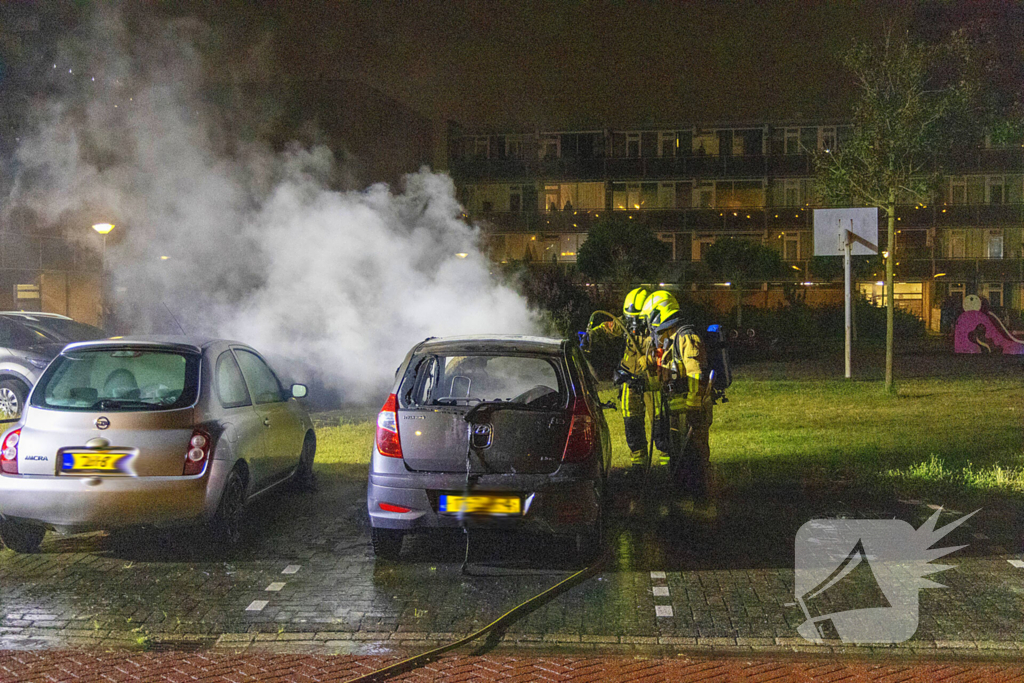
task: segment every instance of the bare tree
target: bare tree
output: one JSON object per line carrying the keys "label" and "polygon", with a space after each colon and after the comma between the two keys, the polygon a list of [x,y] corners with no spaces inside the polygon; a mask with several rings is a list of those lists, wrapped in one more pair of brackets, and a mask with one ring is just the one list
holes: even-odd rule
{"label": "bare tree", "polygon": [[824,200],[833,205],[873,206],[882,210],[887,220],[887,247],[885,252],[887,324],[885,374],[885,391],[893,391],[893,351],[895,231],[897,204],[929,203],[937,187],[943,162],[951,150],[966,143],[975,144],[982,118],[972,111],[976,97],[975,79],[970,75],[973,67],[968,43],[956,33],[940,45],[927,45],[911,42],[906,35],[895,37],[890,27],[881,46],[858,43],[843,56],[845,64],[855,77],[861,94],[854,106],[854,130],[851,138],[835,149],[821,150],[816,157],[817,182]]}

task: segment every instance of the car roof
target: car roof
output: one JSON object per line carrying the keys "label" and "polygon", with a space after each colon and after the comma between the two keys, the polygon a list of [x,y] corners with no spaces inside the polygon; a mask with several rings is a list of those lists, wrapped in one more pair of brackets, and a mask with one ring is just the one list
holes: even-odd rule
{"label": "car roof", "polygon": [[421,350],[436,351],[440,350],[483,351],[496,350],[550,353],[560,353],[565,340],[557,338],[522,335],[466,335],[462,336],[438,337],[427,338],[417,347]]}
{"label": "car roof", "polygon": [[73,343],[65,347],[65,351],[89,347],[100,346],[148,345],[182,349],[200,353],[205,349],[216,344],[235,345],[249,347],[239,342],[223,339],[189,335],[185,336],[171,335],[131,335],[114,337],[106,339]]}
{"label": "car roof", "polygon": [[0,311],[0,316],[35,319],[41,318],[45,318],[65,320],[73,320],[72,318],[60,314],[28,311]]}

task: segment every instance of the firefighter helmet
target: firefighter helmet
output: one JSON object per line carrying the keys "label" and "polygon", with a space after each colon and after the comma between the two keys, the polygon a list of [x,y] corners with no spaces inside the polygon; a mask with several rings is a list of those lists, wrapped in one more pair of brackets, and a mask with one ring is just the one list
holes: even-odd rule
{"label": "firefighter helmet", "polygon": [[667,301],[673,303],[678,307],[675,297],[669,292],[665,290],[657,290],[648,295],[645,301],[640,316],[649,320],[651,315],[659,304]]}
{"label": "firefighter helmet", "polygon": [[650,329],[659,333],[669,328],[679,324],[681,321],[681,313],[677,302],[674,296],[669,295],[668,297],[656,302],[648,314],[647,318]]}
{"label": "firefighter helmet", "polygon": [[648,291],[641,286],[630,291],[626,296],[623,307],[623,314],[627,317],[635,317],[640,315],[645,301],[648,296]]}

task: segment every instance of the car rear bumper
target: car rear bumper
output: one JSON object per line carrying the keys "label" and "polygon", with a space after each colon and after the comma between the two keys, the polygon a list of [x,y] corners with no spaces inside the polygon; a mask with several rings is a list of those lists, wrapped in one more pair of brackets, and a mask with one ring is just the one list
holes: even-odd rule
{"label": "car rear bumper", "polygon": [[[508,528],[559,534],[585,530],[597,522],[601,513],[601,500],[594,480],[553,480],[545,475],[491,475],[481,477],[471,486],[470,495],[517,495],[523,499],[521,515],[503,516],[467,515],[465,519],[466,526]],[[465,476],[444,474],[391,476],[374,474],[368,483],[367,504],[372,527],[377,528],[408,530],[423,528],[459,528],[462,523],[458,515],[438,513],[438,496],[445,493],[462,495],[465,485]],[[381,510],[380,503],[408,508],[410,512],[394,512]]]}
{"label": "car rear bumper", "polygon": [[167,526],[192,523],[204,519],[215,506],[207,504],[210,479],[219,479],[215,471],[208,475],[157,477],[92,477],[0,475],[0,516],[32,522],[60,531],[73,532],[139,525]]}

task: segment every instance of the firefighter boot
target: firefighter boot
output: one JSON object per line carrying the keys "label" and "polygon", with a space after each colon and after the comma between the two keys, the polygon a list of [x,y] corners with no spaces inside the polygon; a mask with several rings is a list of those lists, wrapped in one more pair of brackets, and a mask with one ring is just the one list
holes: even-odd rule
{"label": "firefighter boot", "polygon": [[645,452],[641,450],[631,452],[631,464],[633,469],[638,469],[643,467],[645,460]]}

